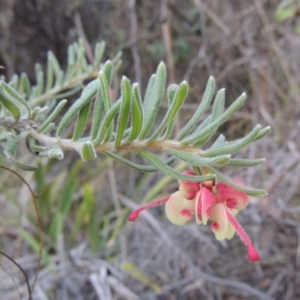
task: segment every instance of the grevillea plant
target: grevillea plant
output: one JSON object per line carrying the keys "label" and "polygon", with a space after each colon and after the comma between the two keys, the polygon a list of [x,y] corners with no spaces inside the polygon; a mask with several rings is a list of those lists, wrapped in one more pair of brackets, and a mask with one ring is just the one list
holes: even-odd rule
{"label": "grevillea plant", "polygon": [[[235,189],[228,185],[222,182],[215,184],[214,180],[199,182],[192,182],[179,180],[179,190],[169,196],[159,199],[140,207],[131,213],[128,218],[129,221],[136,221],[140,212],[149,208],[157,206],[165,203],[165,212],[168,219],[171,223],[180,226],[184,225],[195,217],[196,223],[206,225],[209,219],[212,221],[211,228],[214,233],[217,240],[232,239],[236,231],[248,249],[247,258],[254,262],[259,260],[259,255],[257,251],[254,247],[249,238],[235,217],[238,211],[245,209],[248,203],[248,195]],[[192,171],[185,171],[184,174],[189,175],[197,175]]]}
{"label": "grevillea plant", "polygon": [[[266,195],[265,190],[246,188],[227,178],[218,171],[222,166],[249,167],[262,163],[265,159],[241,159],[232,157],[242,148],[266,135],[270,131],[269,127],[263,128],[259,125],[255,126],[252,131],[242,138],[228,142],[222,134],[215,138],[218,127],[228,120],[245,103],[246,95],[242,94],[225,110],[225,90],[221,89],[215,93],[216,86],[214,78],[210,77],[199,105],[189,120],[181,129],[178,134],[174,133],[175,119],[188,95],[188,85],[186,81],[166,87],[166,67],[163,62],[158,65],[156,73],[151,76],[143,98],[138,83],[131,83],[127,77],[123,76],[120,83],[120,93],[115,102],[112,98],[112,79],[121,62],[119,53],[114,59],[101,63],[105,46],[103,42],[96,45],[93,64],[86,61],[84,42],[80,41],[69,46],[67,71],[63,71],[53,53],[48,53],[47,69],[45,74],[40,65],[36,65],[36,85],[32,87],[26,74],[14,75],[8,83],[3,77],[0,82],[0,153],[12,164],[29,171],[34,171],[36,167],[27,165],[17,160],[17,156],[23,148],[19,147],[19,140],[26,140],[27,147],[33,156],[63,159],[65,151],[77,151],[84,162],[96,158],[100,154],[104,154],[117,161],[143,172],[151,172],[160,171],[179,180],[180,191],[153,204],[166,203],[166,213],[169,220],[177,225],[181,225],[195,217],[197,222],[205,224],[210,220],[217,239],[232,238],[235,229],[248,247],[248,258],[254,261],[258,259],[258,254],[234,216],[237,211],[246,208],[248,196],[261,197]],[[183,160],[194,168],[194,172],[180,173],[170,166],[176,159]],[[136,153],[149,164],[141,164],[125,159],[122,155],[122,151],[131,151]],[[161,102],[167,100],[168,108],[161,122],[157,124],[156,119]],[[81,91],[81,96],[66,108],[67,98]],[[160,159],[154,150],[158,150],[168,153],[170,157],[165,162]],[[138,214],[139,210],[130,214],[130,220],[134,220]],[[206,112],[212,103],[211,113]],[[154,206],[151,204],[140,209]],[[212,139],[216,140],[212,143],[207,143]]]}

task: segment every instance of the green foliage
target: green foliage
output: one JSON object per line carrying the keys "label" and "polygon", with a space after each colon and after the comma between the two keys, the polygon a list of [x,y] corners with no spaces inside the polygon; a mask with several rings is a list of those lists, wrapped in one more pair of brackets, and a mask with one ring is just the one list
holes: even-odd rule
{"label": "green foliage", "polygon": [[295,32],[300,35],[300,26],[297,14],[298,13],[300,9],[300,5],[299,1],[291,0],[282,0],[277,7],[277,8],[274,14],[274,18],[278,21],[283,22],[289,19],[294,19],[296,24],[295,25]]}
{"label": "green foliage", "polygon": [[[228,142],[222,134],[206,149],[198,149],[208,143],[215,135],[220,125],[229,120],[236,111],[240,109],[246,99],[246,95],[242,94],[225,110],[225,89],[220,89],[215,96],[216,84],[214,78],[210,77],[198,108],[176,136],[170,139],[174,132],[175,121],[185,100],[188,96],[188,84],[184,81],[178,84],[172,84],[166,88],[166,67],[163,61],[159,64],[155,74],[151,76],[143,99],[138,84],[130,82],[129,78],[123,77],[120,84],[120,97],[114,102],[111,89],[113,75],[121,62],[119,53],[113,59],[101,64],[105,43],[100,43],[95,46],[95,60],[91,65],[86,61],[84,43],[80,41],[68,47],[68,64],[66,72],[62,70],[54,54],[49,52],[45,77],[41,67],[36,64],[36,85],[32,87],[26,74],[14,76],[10,82],[0,81],[1,135],[1,153],[9,161],[27,170],[34,168],[22,165],[15,161],[19,140],[26,138],[27,146],[31,153],[36,156],[63,159],[65,151],[77,151],[84,162],[95,158],[101,153],[140,171],[149,172],[160,171],[174,178],[190,181],[197,181],[217,179],[221,181],[228,182],[216,169],[223,166],[248,167],[262,163],[263,159],[249,160],[232,158],[233,154],[254,141],[261,138],[270,131],[270,127],[262,128],[259,124],[243,138]],[[55,223],[51,228],[50,235],[56,236],[64,222],[65,214],[70,208],[72,196],[76,193],[70,186],[65,192],[65,200],[63,206],[58,208]],[[170,166],[176,157],[195,167],[204,167],[211,172],[194,176],[183,175]],[[137,164],[126,159],[117,153],[124,150],[137,152],[149,165]],[[63,99],[69,97],[80,90],[81,94],[66,111],[57,124],[55,120],[66,106],[67,100]],[[155,124],[161,103],[165,97],[168,102],[168,108],[160,124]],[[163,163],[151,150],[163,150],[172,156]],[[263,196],[262,191],[243,189],[250,195]],[[200,123],[201,118],[207,111],[212,102],[211,113]],[[70,128],[74,134],[69,138]]]}

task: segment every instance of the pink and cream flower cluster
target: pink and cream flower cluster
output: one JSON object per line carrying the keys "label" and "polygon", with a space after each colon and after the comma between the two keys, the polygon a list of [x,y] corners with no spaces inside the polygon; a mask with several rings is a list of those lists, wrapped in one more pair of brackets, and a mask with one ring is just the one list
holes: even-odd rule
{"label": "pink and cream flower cluster", "polygon": [[[220,182],[215,185],[213,181],[199,182],[191,182],[179,180],[179,190],[169,196],[156,200],[141,207],[132,212],[127,219],[130,221],[135,221],[141,211],[160,205],[165,203],[165,212],[168,220],[172,223],[179,226],[184,225],[195,217],[196,223],[206,225],[211,220],[211,228],[214,233],[217,240],[231,239],[236,231],[248,249],[247,255],[249,260],[254,262],[259,260],[260,256],[247,235],[235,217],[239,210],[243,210],[247,205],[249,200],[246,194]],[[196,175],[193,171],[185,171],[184,174],[191,175]]]}

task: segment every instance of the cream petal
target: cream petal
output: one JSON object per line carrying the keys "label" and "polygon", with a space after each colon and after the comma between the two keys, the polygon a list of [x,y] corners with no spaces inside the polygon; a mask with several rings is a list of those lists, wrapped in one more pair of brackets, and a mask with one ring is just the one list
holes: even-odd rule
{"label": "cream petal", "polygon": [[195,200],[188,200],[183,197],[179,191],[172,194],[172,195],[168,201],[165,206],[165,212],[167,217],[170,222],[176,225],[180,226],[184,225],[193,218],[193,216],[195,209]]}
{"label": "cream petal", "polygon": [[228,230],[227,234],[226,239],[230,240],[234,237],[235,231],[234,227],[229,223],[228,226]]}
{"label": "cream petal", "polygon": [[215,238],[218,240],[223,240],[227,237],[229,225],[226,213],[226,208],[224,204],[222,203],[217,203],[212,209],[212,214],[210,218],[213,222],[214,221],[212,225],[211,226],[212,231],[215,233]]}

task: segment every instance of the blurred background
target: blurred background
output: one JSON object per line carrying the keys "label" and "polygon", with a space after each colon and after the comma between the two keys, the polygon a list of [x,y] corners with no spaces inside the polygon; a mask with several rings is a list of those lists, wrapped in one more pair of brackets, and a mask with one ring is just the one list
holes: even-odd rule
{"label": "blurred background", "polygon": [[[39,244],[37,222],[29,191],[19,179],[8,172],[1,170],[0,195],[0,249],[11,256],[23,267],[31,283],[38,274],[32,299],[167,299],[261,299],[300,300],[300,166],[299,162],[300,70],[300,1],[252,0],[219,1],[215,0],[165,0],[159,1],[109,0],[0,0],[0,64],[7,68],[0,73],[9,78],[16,73],[27,72],[31,81],[35,82],[34,64],[39,63],[45,67],[48,49],[54,52],[62,66],[67,66],[67,46],[81,37],[85,42],[88,58],[92,59],[92,50],[96,42],[106,41],[105,59],[112,58],[121,49],[123,63],[114,78],[114,92],[118,95],[118,85],[122,74],[139,83],[144,91],[148,80],[160,61],[165,61],[168,67],[168,83],[188,80],[190,87],[190,95],[180,114],[177,129],[188,120],[200,102],[208,77],[213,74],[219,88],[226,87],[227,106],[244,91],[249,95],[246,105],[220,129],[230,141],[247,133],[258,123],[272,126],[271,134],[242,151],[238,157],[266,158],[265,164],[249,169],[223,169],[225,175],[242,178],[247,185],[268,190],[269,196],[263,199],[251,199],[248,208],[239,214],[238,219],[260,252],[261,262],[253,264],[247,260],[245,247],[236,235],[231,241],[217,242],[210,228],[192,223],[183,227],[176,227],[167,222],[162,207],[145,212],[135,223],[128,223],[126,219],[130,210],[141,203],[172,193],[177,189],[177,182],[159,173],[142,174],[102,156],[91,163],[82,163],[74,153],[69,153],[63,161],[41,159],[36,174],[20,172],[36,191],[43,232],[43,251],[41,265],[38,270],[38,254]],[[27,299],[28,295],[23,274],[9,260],[0,256],[0,299]],[[182,170],[187,167],[180,162],[176,169]]]}

